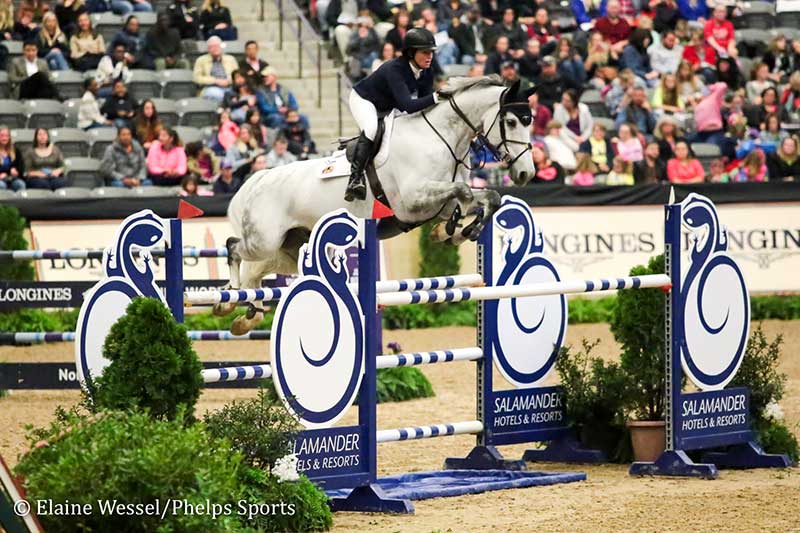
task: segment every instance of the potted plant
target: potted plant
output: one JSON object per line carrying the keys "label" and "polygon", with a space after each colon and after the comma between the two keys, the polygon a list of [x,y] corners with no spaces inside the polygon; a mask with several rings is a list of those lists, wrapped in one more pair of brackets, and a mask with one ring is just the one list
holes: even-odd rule
{"label": "potted plant", "polygon": [[[632,289],[618,292],[610,329],[621,346],[620,365],[628,381],[626,394],[629,416],[627,425],[630,430],[635,461],[655,461],[665,448],[665,341],[664,320],[666,292],[656,289]],[[635,276],[664,273],[664,256],[660,255],[651,259],[646,267],[640,266],[632,268],[630,274]]]}

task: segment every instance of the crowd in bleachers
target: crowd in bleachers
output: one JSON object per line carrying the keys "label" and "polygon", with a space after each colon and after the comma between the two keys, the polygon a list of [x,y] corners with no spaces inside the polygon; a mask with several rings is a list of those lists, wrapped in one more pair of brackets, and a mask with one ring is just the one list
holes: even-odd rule
{"label": "crowd in bleachers", "polygon": [[126,189],[143,194],[163,194],[165,186],[184,196],[235,192],[254,171],[277,166],[316,154],[307,117],[299,112],[295,96],[279,82],[279,74],[261,55],[257,41],[238,41],[238,31],[223,0],[204,0],[196,6],[192,0],[145,1],[137,0],[0,0],[0,93],[0,189],[12,191],[61,190],[61,194],[84,195],[75,188],[94,189],[97,194],[122,194]]}
{"label": "crowd in bleachers", "polygon": [[[537,166],[536,182],[588,185],[599,183],[626,185],[635,183],[775,181],[800,179],[799,133],[800,129],[800,2],[790,0],[742,2],[738,0],[541,0],[530,1],[466,0],[312,0],[308,8],[341,56],[347,73],[355,82],[375,70],[385,60],[399,54],[403,36],[410,27],[425,27],[435,34],[437,48],[434,66],[442,84],[447,76],[497,74],[509,83],[520,80],[524,86],[535,85],[536,93],[530,97],[532,156]],[[496,184],[508,179],[487,153],[475,153],[474,162],[486,161],[486,167],[472,176],[476,186],[489,179]]]}

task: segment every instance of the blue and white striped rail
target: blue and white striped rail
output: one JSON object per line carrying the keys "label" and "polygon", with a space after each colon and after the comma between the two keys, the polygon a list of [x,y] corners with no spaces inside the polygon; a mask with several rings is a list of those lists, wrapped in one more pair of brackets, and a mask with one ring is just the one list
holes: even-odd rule
{"label": "blue and white striped rail", "polygon": [[[211,305],[219,303],[239,303],[272,301],[279,300],[283,295],[283,288],[263,288],[261,289],[214,290],[207,290],[185,293],[184,303],[191,306],[204,305]],[[413,278],[409,279],[380,281],[376,283],[376,290],[379,294],[400,291],[455,288],[481,285],[482,277],[477,274],[466,274],[464,275],[446,276],[426,278]],[[357,284],[350,284],[352,291],[357,291]]]}
{"label": "blue and white striped rail", "polygon": [[[25,260],[77,259],[103,259],[104,249],[75,249],[73,250],[24,250],[0,251],[0,261]],[[227,250],[223,248],[202,249],[190,247],[184,247],[182,253],[183,257],[206,258],[227,257]],[[151,251],[152,257],[163,257],[165,252],[163,248],[156,248]],[[138,251],[134,251],[134,255],[138,255]]]}
{"label": "blue and white striped rail", "polygon": [[650,275],[590,280],[574,280],[518,285],[494,286],[438,290],[397,292],[377,294],[377,304],[387,306],[426,303],[488,300],[509,298],[564,294],[571,294],[635,288],[669,288],[671,284],[670,278],[665,274]]}
{"label": "blue and white striped rail", "polygon": [[415,426],[396,429],[378,430],[376,439],[377,443],[402,441],[463,434],[475,434],[483,432],[483,423],[478,420],[473,420],[435,425],[421,426]]}
{"label": "blue and white striped rail", "polygon": [[426,352],[381,355],[376,358],[376,369],[392,368],[404,366],[414,366],[449,362],[478,360],[483,357],[483,351],[478,347],[465,348],[448,350],[441,350]]}
{"label": "blue and white striped rail", "polygon": [[[45,343],[68,342],[74,342],[75,338],[75,332],[0,332],[0,345],[21,345]],[[236,340],[270,340],[270,330],[257,330],[251,331],[243,335],[234,335],[226,330],[189,330],[186,335],[193,341],[208,341],[217,340],[221,341]]]}
{"label": "blue and white striped rail", "polygon": [[250,366],[232,367],[212,369],[206,369],[202,371],[202,375],[204,383],[213,383],[222,382],[241,381],[257,379],[265,379],[271,377],[272,373],[270,365],[266,364],[259,364]]}

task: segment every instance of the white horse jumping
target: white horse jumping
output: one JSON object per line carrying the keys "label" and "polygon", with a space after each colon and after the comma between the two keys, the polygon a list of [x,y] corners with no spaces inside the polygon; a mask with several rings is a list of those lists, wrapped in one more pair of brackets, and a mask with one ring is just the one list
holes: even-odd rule
{"label": "white horse jumping", "polygon": [[[507,88],[497,76],[477,78],[452,78],[442,91],[450,96],[427,111],[395,117],[386,161],[377,169],[377,175],[396,218],[395,223],[382,220],[378,230],[382,239],[394,236],[404,229],[436,218],[446,222],[437,227],[439,237],[459,244],[467,239],[476,239],[481,229],[499,207],[501,198],[496,191],[471,189],[468,184],[470,143],[477,137],[508,167],[511,178],[518,185],[524,185],[536,173],[529,152],[529,128],[531,117],[526,95],[519,92],[519,82]],[[296,272],[299,249],[318,220],[327,213],[345,207],[357,217],[371,217],[374,198],[370,191],[365,201],[345,202],[342,198],[347,179],[319,179],[328,162],[317,158],[259,172],[250,178],[232,199],[227,212],[236,236],[228,239],[230,278],[229,288],[258,288],[266,274],[291,274]],[[238,317],[231,327],[233,334],[244,334],[263,319],[262,310],[251,304],[246,316]],[[214,314],[223,315],[232,312],[236,304],[216,304]]]}

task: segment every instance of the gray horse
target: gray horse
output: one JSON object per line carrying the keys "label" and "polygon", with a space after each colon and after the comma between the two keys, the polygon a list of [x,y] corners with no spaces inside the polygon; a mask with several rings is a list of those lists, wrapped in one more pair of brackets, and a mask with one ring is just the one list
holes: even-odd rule
{"label": "gray horse", "polygon": [[[519,91],[519,83],[507,88],[497,76],[475,78],[452,78],[442,90],[448,97],[427,111],[395,117],[388,148],[388,155],[376,172],[399,225],[387,226],[383,219],[379,228],[382,239],[396,235],[402,225],[414,225],[435,219],[442,221],[435,230],[434,237],[458,244],[468,239],[473,240],[500,205],[500,197],[496,191],[472,189],[468,186],[470,142],[481,136],[496,156],[508,166],[511,178],[518,185],[524,185],[536,173],[528,151],[530,115],[526,95]],[[366,200],[348,203],[342,200],[346,179],[320,179],[330,161],[315,159],[258,172],[249,179],[231,201],[227,214],[236,235],[228,240],[230,276],[229,288],[258,288],[265,274],[295,274],[299,249],[318,220],[327,213],[345,207],[356,217],[369,218],[372,214],[373,198],[370,193]],[[247,332],[263,319],[262,311],[252,304],[247,315],[237,318],[230,330],[237,335]],[[213,312],[219,316],[232,312],[236,304],[217,304]]]}

